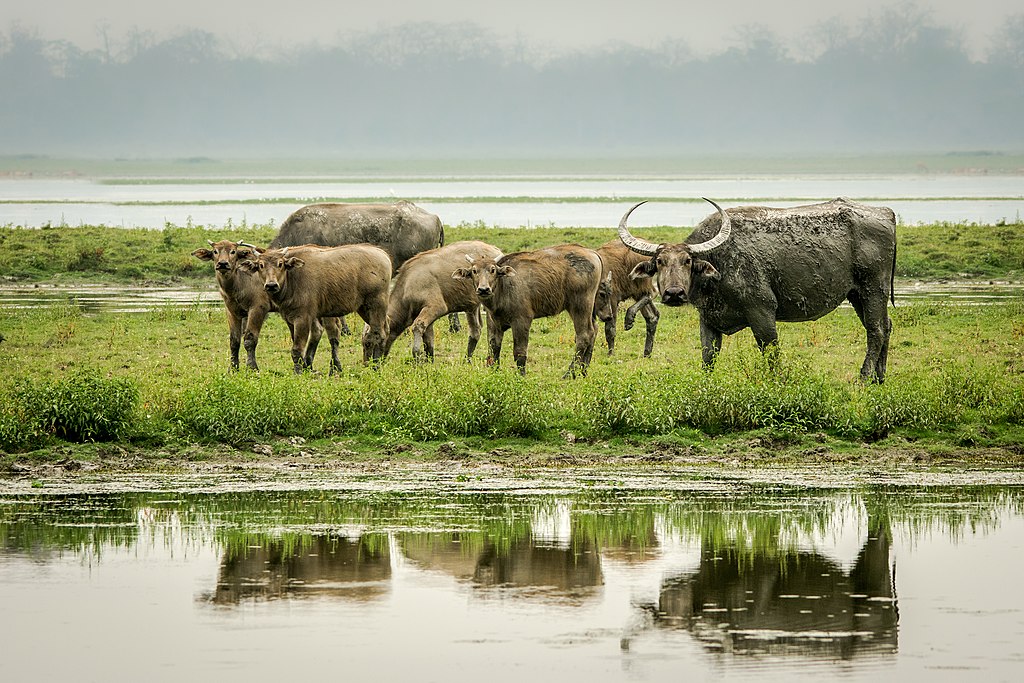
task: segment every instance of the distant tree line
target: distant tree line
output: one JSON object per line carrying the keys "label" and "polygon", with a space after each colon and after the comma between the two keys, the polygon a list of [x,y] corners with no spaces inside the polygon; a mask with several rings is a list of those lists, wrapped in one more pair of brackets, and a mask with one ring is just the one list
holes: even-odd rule
{"label": "distant tree line", "polygon": [[685,44],[664,44],[646,49],[621,45],[567,54],[545,55],[468,24],[408,24],[346,38],[338,43],[239,52],[210,33],[194,30],[163,38],[137,31],[99,50],[84,51],[68,43],[43,41],[29,31],[14,29],[0,36],[0,82],[5,99],[0,111],[0,153],[127,155],[332,155],[342,153],[479,153],[532,150],[561,153],[797,151],[1024,149],[1024,14],[1009,17],[983,61],[972,61],[954,28],[939,26],[914,11],[893,11],[853,27],[834,21],[821,25],[797,58],[770,32],[755,26],[739,29],[735,46],[713,54],[694,54]]}

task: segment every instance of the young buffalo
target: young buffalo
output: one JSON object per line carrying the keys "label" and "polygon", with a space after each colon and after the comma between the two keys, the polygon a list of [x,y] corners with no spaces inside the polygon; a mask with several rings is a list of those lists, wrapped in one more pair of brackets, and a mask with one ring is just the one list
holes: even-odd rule
{"label": "young buffalo", "polygon": [[653,297],[657,295],[651,278],[633,278],[632,272],[636,266],[650,259],[634,252],[624,245],[618,238],[601,246],[597,250],[612,278],[610,287],[601,287],[598,297],[609,296],[612,315],[605,323],[605,334],[609,356],[613,353],[616,337],[616,317],[620,302],[632,299],[635,303],[628,307],[624,319],[624,330],[632,329],[637,311],[643,315],[646,325],[646,335],[643,356],[648,358],[652,353],[655,334],[660,316],[653,303]]}
{"label": "young buffalo", "polygon": [[[210,241],[210,249],[202,248],[193,251],[192,255],[201,260],[213,262],[220,295],[224,301],[229,331],[229,343],[231,367],[236,370],[239,366],[239,351],[243,343],[247,353],[247,367],[258,371],[256,352],[261,330],[268,313],[277,309],[264,287],[262,280],[239,265],[259,255],[259,250],[253,246],[228,240],[222,240],[215,243]],[[317,323],[312,331],[305,353],[305,364],[311,367],[316,350],[325,327],[333,350],[332,357],[336,360],[340,333],[340,321],[335,318],[327,318]]]}
{"label": "young buffalo", "polygon": [[481,329],[480,301],[470,279],[452,279],[452,272],[474,258],[499,259],[502,254],[498,248],[481,241],[464,241],[423,252],[406,261],[399,270],[391,293],[388,311],[389,332],[384,355],[389,353],[393,342],[411,325],[413,339],[412,352],[414,358],[419,359],[425,354],[428,359],[434,360],[434,341],[433,322],[449,313],[466,312],[469,329],[466,356],[470,360],[479,341]]}
{"label": "young buffalo", "polygon": [[[298,251],[294,248],[268,251],[242,264],[245,269],[257,274],[270,298],[292,330],[292,356],[295,372],[300,373],[308,367],[302,353],[303,346],[315,327],[317,318],[340,316],[356,312],[369,326],[363,335],[364,363],[382,358],[387,334],[387,312],[391,271],[391,261],[382,249],[368,245],[349,245],[331,248],[314,248],[307,251]],[[332,373],[341,367],[332,359]]]}
{"label": "young buffalo", "polygon": [[[585,376],[592,356],[596,332],[593,319],[598,288],[606,278],[601,258],[595,251],[572,244],[503,256],[499,260],[478,257],[472,260],[471,266],[454,271],[452,278],[472,280],[482,304],[488,311],[488,332],[493,362],[498,364],[505,331],[512,329],[515,361],[521,374],[525,374],[530,328],[535,318],[554,316],[563,311],[568,312],[575,328],[576,350],[566,375],[574,377],[577,369]],[[612,313],[606,304],[597,314],[604,322]]]}

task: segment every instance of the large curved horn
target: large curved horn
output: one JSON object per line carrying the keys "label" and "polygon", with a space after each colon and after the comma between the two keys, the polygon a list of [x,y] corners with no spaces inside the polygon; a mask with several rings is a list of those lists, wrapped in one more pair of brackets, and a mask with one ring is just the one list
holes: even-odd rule
{"label": "large curved horn", "polygon": [[257,255],[262,255],[263,251],[261,248],[246,242],[242,241],[237,245],[252,248]]}
{"label": "large curved horn", "polygon": [[726,212],[715,202],[706,198],[702,198],[714,206],[717,210],[721,218],[721,226],[719,232],[712,238],[704,242],[688,245],[689,251],[695,253],[707,252],[720,246],[726,242],[729,238],[731,233],[731,220]]}
{"label": "large curved horn", "polygon": [[620,221],[618,227],[618,234],[623,244],[633,251],[648,256],[653,256],[660,250],[661,246],[633,236],[628,230],[626,225],[629,215],[638,207],[648,201],[646,200],[636,204],[627,211]]}

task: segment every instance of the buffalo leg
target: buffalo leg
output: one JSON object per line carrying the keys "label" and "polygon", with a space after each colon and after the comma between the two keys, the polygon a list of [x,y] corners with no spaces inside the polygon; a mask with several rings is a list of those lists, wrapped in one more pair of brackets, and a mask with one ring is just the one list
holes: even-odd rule
{"label": "buffalo leg", "polygon": [[289,325],[292,330],[292,364],[295,369],[295,374],[300,375],[306,370],[306,343],[312,330],[314,325],[317,325],[314,318],[301,317]]}
{"label": "buffalo leg", "polygon": [[329,373],[332,375],[341,372],[341,365],[339,353],[341,330],[341,319],[337,317],[328,317],[321,320],[328,337],[331,348],[331,361]]}
{"label": "buffalo leg", "polygon": [[613,354],[616,338],[616,330],[618,307],[618,302],[614,302],[612,309],[612,317],[608,320],[604,322],[604,332],[609,356]]}
{"label": "buffalo leg", "polygon": [[247,367],[252,370],[257,371],[259,370],[256,359],[256,352],[262,327],[269,312],[269,307],[260,306],[249,310],[245,322],[244,332],[242,336],[242,341],[247,354]]}
{"label": "buffalo leg", "polygon": [[592,358],[596,330],[593,318],[588,315],[574,315],[573,320],[576,343],[574,357],[567,372],[563,377],[575,377],[576,368],[579,368],[581,375],[585,377]]}
{"label": "buffalo leg", "polygon": [[478,306],[466,313],[468,332],[467,348],[466,357],[467,363],[471,360],[481,334],[482,323],[481,318],[480,307]]}
{"label": "buffalo leg", "polygon": [[770,367],[774,367],[778,357],[778,335],[774,312],[754,311],[749,315],[750,327],[759,349],[766,358]]}
{"label": "buffalo leg", "polygon": [[[642,297],[632,305],[628,307],[624,319],[624,330],[629,330],[633,327],[636,315],[640,311],[650,304],[651,304],[652,298],[649,294]],[[646,313],[644,318],[647,318]]]}
{"label": "buffalo leg", "polygon": [[702,349],[702,364],[704,368],[709,370],[713,368],[716,359],[721,350],[722,342],[722,332],[709,327],[702,319],[699,326]]}
{"label": "buffalo leg", "polygon": [[453,333],[460,331],[461,327],[457,311],[449,313],[449,331]]}
{"label": "buffalo leg", "polygon": [[866,301],[860,296],[859,292],[853,291],[848,296],[865,329],[867,338],[867,347],[865,359],[860,372],[861,379],[866,382],[873,381],[880,383],[884,382],[889,341],[892,325],[887,313],[888,302],[886,298],[878,297],[870,298]]}
{"label": "buffalo leg", "polygon": [[[414,359],[421,360],[425,352],[428,359],[432,360],[434,355],[433,334],[433,323],[445,314],[446,308],[425,307],[419,313],[411,326],[413,340],[412,353]],[[425,344],[428,331],[430,336],[429,344]]]}
{"label": "buffalo leg", "polygon": [[434,358],[434,353],[435,347],[434,342],[435,336],[433,322],[424,330],[423,338],[424,350],[428,361],[433,362]]}
{"label": "buffalo leg", "polygon": [[532,323],[532,319],[527,318],[512,325],[513,345],[513,357],[520,374],[525,376],[528,353],[529,337]]}
{"label": "buffalo leg", "polygon": [[654,339],[660,317],[659,313],[653,302],[649,301],[639,310],[645,319],[646,331],[646,335],[643,356],[648,358],[653,350]]}
{"label": "buffalo leg", "polygon": [[233,312],[229,310],[227,313],[227,320],[229,331],[229,347],[231,368],[236,371],[239,367],[239,355],[242,335],[246,322],[246,317]]}
{"label": "buffalo leg", "polygon": [[304,359],[304,364],[307,369],[312,369],[314,358],[324,331],[323,327],[320,320],[315,320],[311,329],[309,338],[306,344]]}
{"label": "buffalo leg", "polygon": [[346,336],[351,336],[351,331],[347,323],[345,316],[340,316],[340,334]]}
{"label": "buffalo leg", "polygon": [[292,322],[292,345],[291,352],[295,374],[302,374],[305,369],[305,351],[306,343],[309,338],[314,325],[316,321],[306,318],[301,318]]}
{"label": "buffalo leg", "polygon": [[496,319],[492,315],[488,315],[488,337],[491,356],[489,360],[490,364],[497,368],[500,364],[501,351],[505,332],[509,329],[509,325]]}

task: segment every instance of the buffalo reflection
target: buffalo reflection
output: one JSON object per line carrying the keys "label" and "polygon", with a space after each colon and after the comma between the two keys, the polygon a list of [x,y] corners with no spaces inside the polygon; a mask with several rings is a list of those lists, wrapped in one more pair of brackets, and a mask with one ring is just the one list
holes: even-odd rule
{"label": "buffalo reflection", "polygon": [[[816,552],[799,551],[757,552],[731,544],[720,547],[712,540],[704,539],[698,570],[663,580],[657,605],[641,605],[657,628],[686,629],[708,650],[744,654],[799,655],[817,658],[848,659],[867,654],[878,656],[897,652],[898,616],[895,588],[895,569],[890,556],[891,534],[886,528],[870,535],[848,573],[836,562]],[[628,648],[628,637],[622,644]]]}
{"label": "buffalo reflection", "polygon": [[359,600],[372,600],[383,596],[390,590],[391,564],[388,540],[385,535],[365,535],[355,539],[336,536],[301,536],[298,542],[288,543],[282,540],[264,540],[259,544],[226,549],[222,558],[216,590],[201,597],[214,604],[233,605],[245,600],[266,600],[295,597],[325,596]]}
{"label": "buffalo reflection", "polygon": [[455,533],[443,534],[400,534],[398,542],[406,558],[422,569],[440,571],[480,588],[499,587],[544,589],[543,595],[549,598],[553,595],[579,603],[593,594],[604,582],[599,553],[595,544],[589,540],[572,538],[568,544],[558,545],[538,541],[531,535],[499,542],[492,538]]}

